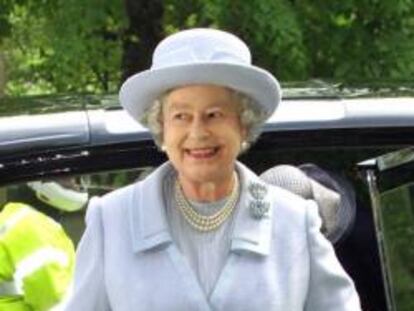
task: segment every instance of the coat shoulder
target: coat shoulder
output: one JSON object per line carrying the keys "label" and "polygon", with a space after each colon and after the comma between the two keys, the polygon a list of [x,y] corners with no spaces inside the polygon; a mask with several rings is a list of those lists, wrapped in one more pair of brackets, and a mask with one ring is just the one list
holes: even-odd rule
{"label": "coat shoulder", "polygon": [[127,215],[127,208],[130,203],[133,199],[136,188],[139,184],[135,183],[130,185],[123,187],[107,193],[101,196],[92,197],[88,205],[86,213],[86,218],[87,223],[92,214],[100,214],[104,222],[107,222],[104,220],[113,220],[120,217],[124,217],[124,215]]}
{"label": "coat shoulder", "polygon": [[272,218],[275,230],[287,238],[288,236],[292,235],[296,237],[301,236],[306,237],[307,217],[308,217],[309,201],[293,193],[281,188],[274,186],[269,186],[271,190],[270,189],[273,212]]}
{"label": "coat shoulder", "polygon": [[298,195],[291,192],[282,188],[276,186],[268,185],[270,194],[270,198],[273,204],[276,213],[287,213],[294,217],[294,216],[299,217],[306,217],[306,209],[308,204],[308,200],[306,200]]}

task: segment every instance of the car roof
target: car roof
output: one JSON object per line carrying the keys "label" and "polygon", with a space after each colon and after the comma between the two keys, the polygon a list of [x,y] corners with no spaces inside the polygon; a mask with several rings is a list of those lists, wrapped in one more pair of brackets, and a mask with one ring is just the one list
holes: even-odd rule
{"label": "car roof", "polygon": [[[137,141],[148,141],[151,136],[148,130],[138,124],[120,107],[116,94],[106,95],[79,95],[39,96],[24,98],[5,98],[0,100],[0,156],[2,157],[21,152],[65,148],[71,148]],[[284,88],[284,97],[277,110],[266,123],[262,131],[266,133],[290,131],[379,128],[414,127],[414,92],[400,88],[396,91],[388,88],[378,89],[374,92],[369,88],[355,88],[339,89],[319,83],[311,85],[294,84],[293,86]]]}
{"label": "car roof", "polygon": [[[0,155],[21,151],[28,148],[35,149],[64,147],[128,142],[135,140],[147,140],[151,137],[146,129],[137,123],[122,109],[93,109],[76,111],[47,113],[43,114],[6,117],[0,117]],[[283,101],[264,127],[264,132],[285,131],[360,128],[414,127],[414,98],[402,97],[404,98],[377,98],[304,100],[296,99],[288,99]]]}
{"label": "car roof", "polygon": [[414,97],[392,97],[390,98],[357,98],[351,99],[287,100],[283,101],[281,105],[268,121],[266,125],[275,130],[288,129],[294,130],[334,128],[358,128],[381,127],[413,126],[414,118]]}

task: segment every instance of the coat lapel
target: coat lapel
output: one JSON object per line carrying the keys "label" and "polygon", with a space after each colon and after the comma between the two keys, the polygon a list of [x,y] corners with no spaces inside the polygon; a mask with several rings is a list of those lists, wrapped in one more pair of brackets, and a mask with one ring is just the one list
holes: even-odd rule
{"label": "coat lapel", "polygon": [[[251,171],[241,163],[237,163],[237,169],[239,173],[242,188],[237,213],[235,220],[235,225],[231,240],[231,247],[229,256],[209,300],[214,310],[221,310],[228,299],[232,299],[232,294],[235,289],[233,281],[237,278],[234,271],[239,262],[245,260],[258,260],[257,256],[264,258],[269,255],[272,235],[272,217],[273,211],[268,186],[264,183]],[[266,192],[261,199],[264,203],[269,203],[269,209],[263,217],[253,217],[251,211],[251,203],[257,200],[248,188],[253,184],[263,186]]]}
{"label": "coat lapel", "polygon": [[194,311],[212,311],[206,298],[196,278],[187,261],[182,255],[172,241],[164,207],[165,206],[163,188],[163,181],[166,175],[170,173],[173,169],[170,163],[166,162],[144,180],[136,184],[131,199],[129,203],[131,219],[132,248],[134,252],[143,252],[152,249],[166,250],[166,252],[173,263],[174,271],[163,271],[167,277],[169,273],[177,273],[185,288],[186,296],[188,299],[188,303]]}
{"label": "coat lapel", "polygon": [[172,240],[169,230],[164,208],[163,189],[162,179],[172,169],[168,161],[157,169],[145,179],[135,184],[135,188],[130,199],[129,205],[130,221],[130,230],[132,237],[132,247],[134,252],[145,251],[163,245],[171,244]]}
{"label": "coat lapel", "polygon": [[[256,175],[241,163],[237,163],[237,167],[240,177],[242,189],[238,210],[235,221],[235,226],[232,237],[231,247],[231,251],[239,253],[248,252],[255,253],[259,255],[265,256],[269,254],[272,228],[272,215],[273,211],[270,197],[271,195],[268,186]],[[252,214],[252,207],[259,201],[260,201],[269,207],[269,210],[260,217],[254,217]],[[254,196],[251,190],[252,185],[254,186],[259,185],[264,191],[262,198],[258,200]]]}

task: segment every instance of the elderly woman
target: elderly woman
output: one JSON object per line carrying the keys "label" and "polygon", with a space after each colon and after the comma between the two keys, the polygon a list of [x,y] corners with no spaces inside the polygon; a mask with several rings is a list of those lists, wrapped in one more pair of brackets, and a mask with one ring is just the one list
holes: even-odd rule
{"label": "elderly woman", "polygon": [[321,224],[316,205],[284,190],[266,184],[235,158],[258,136],[258,129],[275,110],[280,100],[280,89],[277,80],[268,72],[252,65],[249,49],[240,39],[229,33],[210,29],[194,29],[176,33],[162,41],[155,50],[151,69],[134,75],[125,82],[120,91],[120,101],[133,118],[151,130],[158,145],[167,154],[169,161],[141,181],[91,201],[86,217],[87,227],[78,249],[73,295],[65,310],[162,311],[254,310],[269,311],[353,311],[360,310],[358,297],[353,284],[338,262],[330,244],[318,230]]}

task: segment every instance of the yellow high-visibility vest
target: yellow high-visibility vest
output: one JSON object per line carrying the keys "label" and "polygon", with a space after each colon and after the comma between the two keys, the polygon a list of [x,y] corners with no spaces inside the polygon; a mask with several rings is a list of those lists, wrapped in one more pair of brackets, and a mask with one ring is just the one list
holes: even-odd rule
{"label": "yellow high-visibility vest", "polygon": [[22,203],[8,203],[0,213],[0,311],[40,311],[49,310],[58,305],[67,292],[71,284],[74,269],[75,253],[73,244],[60,225],[51,218]]}

